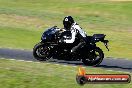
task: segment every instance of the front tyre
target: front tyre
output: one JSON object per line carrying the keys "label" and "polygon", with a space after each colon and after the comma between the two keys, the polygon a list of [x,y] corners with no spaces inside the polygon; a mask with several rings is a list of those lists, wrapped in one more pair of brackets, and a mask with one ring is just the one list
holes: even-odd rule
{"label": "front tyre", "polygon": [[87,66],[98,66],[102,61],[104,57],[104,54],[102,50],[98,47],[96,47],[93,54],[90,54],[88,58],[84,59],[82,59],[82,62]]}
{"label": "front tyre", "polygon": [[45,61],[49,59],[50,59],[50,49],[46,44],[39,42],[41,43],[36,44],[33,49],[33,54],[34,58],[40,61]]}

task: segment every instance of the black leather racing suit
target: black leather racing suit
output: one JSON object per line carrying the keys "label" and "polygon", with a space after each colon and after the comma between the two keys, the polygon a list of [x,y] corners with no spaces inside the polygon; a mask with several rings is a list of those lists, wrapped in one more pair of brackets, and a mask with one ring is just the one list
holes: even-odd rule
{"label": "black leather racing suit", "polygon": [[78,50],[82,45],[86,43],[86,37],[87,35],[86,34],[79,25],[75,22],[76,23],[73,23],[70,30],[71,32],[71,38],[69,38],[71,39],[67,38],[63,41],[66,43],[73,43],[74,42],[77,35],[79,36],[80,42],[78,45],[72,48],[71,52],[74,52]]}

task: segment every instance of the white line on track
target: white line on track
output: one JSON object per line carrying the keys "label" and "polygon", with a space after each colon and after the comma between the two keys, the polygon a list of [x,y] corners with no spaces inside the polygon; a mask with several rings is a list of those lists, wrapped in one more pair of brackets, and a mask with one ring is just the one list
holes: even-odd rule
{"label": "white line on track", "polygon": [[57,65],[61,65],[59,64],[54,64]]}
{"label": "white line on track", "polygon": [[24,60],[16,60],[22,62],[20,61],[24,62],[28,62]]}
{"label": "white line on track", "polygon": [[17,60],[15,59],[8,59],[11,60]]}
{"label": "white line on track", "polygon": [[25,61],[28,62],[34,62],[32,61]]}
{"label": "white line on track", "polygon": [[47,64],[52,64],[50,63],[44,63]]}
{"label": "white line on track", "polygon": [[67,65],[63,65],[61,66],[68,67],[68,65]]}
{"label": "white line on track", "polygon": [[71,66],[76,68],[78,66]]}
{"label": "white line on track", "polygon": [[[36,62],[32,61],[20,60],[13,59],[9,59],[7,60],[12,60],[13,62],[13,60],[22,62],[26,62],[39,63],[43,63],[41,62]],[[67,65],[57,64],[53,64],[55,65],[60,65],[66,67],[71,66],[77,68],[75,67],[80,67],[78,66]],[[121,71],[117,71],[117,69],[116,72],[120,72],[129,74],[130,73],[132,72]],[[115,71],[116,70],[111,70],[105,69],[107,71]],[[81,66],[82,68],[86,68],[87,67]],[[53,63],[44,63],[47,64],[51,64]],[[5,58],[0,58],[1,59],[7,59]],[[9,68],[4,68],[7,69],[11,69]],[[0,68],[2,68],[1,66]]]}
{"label": "white line on track", "polygon": [[[130,74],[132,72],[121,71],[117,71],[117,69],[116,72],[127,73],[125,74]],[[115,71],[115,70],[109,70],[105,69],[108,71]]]}

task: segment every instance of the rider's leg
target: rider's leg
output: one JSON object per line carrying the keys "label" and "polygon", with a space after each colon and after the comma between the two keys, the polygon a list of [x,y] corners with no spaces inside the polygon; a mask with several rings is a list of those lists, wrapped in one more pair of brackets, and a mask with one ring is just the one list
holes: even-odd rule
{"label": "rider's leg", "polygon": [[71,53],[75,52],[81,48],[81,46],[82,46],[86,43],[84,42],[80,42],[78,45],[72,48]]}

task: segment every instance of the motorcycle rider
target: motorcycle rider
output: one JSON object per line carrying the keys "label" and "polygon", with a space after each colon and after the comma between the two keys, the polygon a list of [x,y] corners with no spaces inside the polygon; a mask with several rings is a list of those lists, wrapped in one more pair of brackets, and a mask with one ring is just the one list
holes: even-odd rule
{"label": "motorcycle rider", "polygon": [[76,51],[80,48],[81,48],[82,45],[86,43],[86,37],[87,35],[86,34],[79,25],[79,24],[76,23],[72,17],[73,16],[66,16],[63,20],[64,29],[67,31],[70,31],[71,34],[69,39],[69,36],[67,39],[67,37],[62,41],[65,43],[69,43],[67,44],[72,43],[75,41],[76,36],[79,37],[80,43],[72,48],[71,51],[71,53]]}

